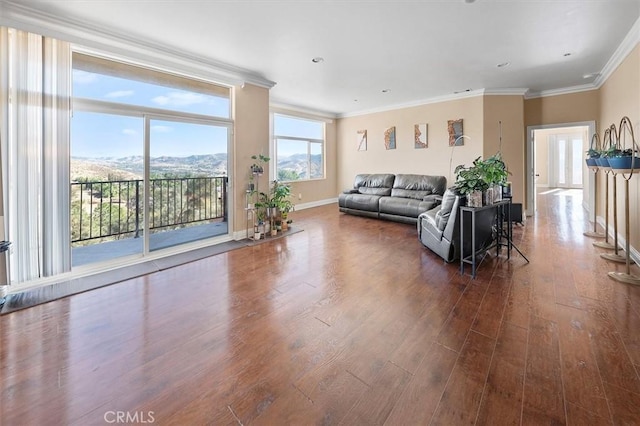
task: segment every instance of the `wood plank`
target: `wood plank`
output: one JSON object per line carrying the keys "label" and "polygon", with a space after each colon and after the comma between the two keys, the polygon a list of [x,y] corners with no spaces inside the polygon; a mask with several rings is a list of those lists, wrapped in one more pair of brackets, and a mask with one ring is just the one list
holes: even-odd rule
{"label": "wood plank", "polygon": [[427,355],[420,364],[415,374],[400,397],[386,422],[390,425],[411,424],[429,424],[435,410],[439,402],[459,354],[450,349],[435,343],[429,348]]}
{"label": "wood plank", "polygon": [[446,386],[431,423],[445,425],[474,424],[478,413],[495,345],[495,340],[471,331],[464,345]]}
{"label": "wood plank", "polygon": [[558,304],[557,308],[562,367],[562,376],[566,401],[588,410],[600,417],[609,418],[610,414],[597,363],[591,347],[591,341],[587,327],[587,317],[586,312]]}
{"label": "wood plank", "polygon": [[521,420],[525,369],[525,362],[527,351],[527,330],[511,324],[505,324],[498,337],[487,380],[478,417],[476,423],[484,424],[519,425]]}
{"label": "wood plank", "polygon": [[530,323],[523,405],[523,423],[532,424],[538,423],[555,424],[562,424],[566,423],[561,368],[561,363],[558,325],[554,322],[532,315]]}
{"label": "wood plank", "polygon": [[381,372],[377,379],[356,403],[353,407],[347,414],[341,423],[348,425],[356,424],[377,425],[383,424],[389,415],[397,400],[404,390],[411,377],[409,373],[389,362],[387,362]]}

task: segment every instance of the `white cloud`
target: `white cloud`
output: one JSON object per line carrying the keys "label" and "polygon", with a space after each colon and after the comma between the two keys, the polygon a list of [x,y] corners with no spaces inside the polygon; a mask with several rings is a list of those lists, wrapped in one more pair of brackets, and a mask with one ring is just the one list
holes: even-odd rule
{"label": "white cloud", "polygon": [[120,91],[115,91],[107,93],[105,96],[107,98],[119,98],[126,97],[130,96],[134,94],[134,91],[130,90],[118,90]]}
{"label": "white cloud", "polygon": [[84,71],[80,70],[73,70],[73,79],[74,83],[83,84],[90,84],[98,80],[98,75]]}
{"label": "white cloud", "polygon": [[165,106],[171,105],[176,106],[186,106],[196,104],[205,103],[208,99],[203,95],[194,93],[182,92],[169,92],[167,95],[154,97],[152,101],[160,105]]}
{"label": "white cloud", "polygon": [[173,128],[168,126],[156,125],[152,126],[151,125],[151,130],[155,132],[162,133],[168,133],[174,130],[173,129]]}
{"label": "white cloud", "polygon": [[128,135],[136,135],[139,133],[136,130],[132,129],[123,129],[122,132],[123,134]]}

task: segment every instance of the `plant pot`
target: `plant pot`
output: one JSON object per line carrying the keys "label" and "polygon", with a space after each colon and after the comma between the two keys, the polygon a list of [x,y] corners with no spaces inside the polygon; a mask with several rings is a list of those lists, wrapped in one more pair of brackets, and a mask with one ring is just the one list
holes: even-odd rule
{"label": "plant pot", "polygon": [[472,191],[471,193],[467,194],[467,205],[470,207],[482,207],[483,192],[481,191]]}
{"label": "plant pot", "polygon": [[497,184],[493,186],[494,191],[493,196],[493,201],[494,203],[502,201],[502,194],[503,190],[501,185],[497,185]]}
{"label": "plant pot", "polygon": [[488,205],[493,204],[494,200],[494,188],[492,187],[488,187],[484,192],[484,205]]}
{"label": "plant pot", "polygon": [[636,157],[627,156],[625,157],[612,157],[608,159],[610,167],[614,170],[618,171],[622,170],[625,172],[631,172],[631,169],[640,170],[640,158]]}
{"label": "plant pot", "polygon": [[599,167],[598,166],[596,161],[597,159],[595,158],[588,158],[585,160],[586,162],[587,167],[591,169]]}
{"label": "plant pot", "polygon": [[288,230],[288,224],[287,222],[283,222],[282,225],[282,231],[284,231]]}
{"label": "plant pot", "polygon": [[270,236],[276,236],[277,234],[277,229],[273,228],[275,229],[272,229],[270,234],[272,235]]}
{"label": "plant pot", "polygon": [[260,240],[261,238],[261,233],[259,232],[255,232],[254,234],[254,238],[252,239],[256,240]]}
{"label": "plant pot", "polygon": [[599,167],[606,168],[610,167],[609,166],[609,163],[608,158],[602,157],[595,159],[596,163]]}

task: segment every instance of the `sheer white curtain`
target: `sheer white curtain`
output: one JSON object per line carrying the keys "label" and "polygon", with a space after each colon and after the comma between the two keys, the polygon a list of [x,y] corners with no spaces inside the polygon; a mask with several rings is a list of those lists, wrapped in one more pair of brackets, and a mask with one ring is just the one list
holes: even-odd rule
{"label": "sheer white curtain", "polygon": [[2,142],[2,173],[7,239],[13,242],[10,258],[10,282],[17,283],[53,275],[70,270],[69,219],[69,167],[70,79],[71,60],[70,49],[67,43],[12,29],[2,28],[0,34],[0,47],[3,57],[0,63],[2,79],[0,90]]}

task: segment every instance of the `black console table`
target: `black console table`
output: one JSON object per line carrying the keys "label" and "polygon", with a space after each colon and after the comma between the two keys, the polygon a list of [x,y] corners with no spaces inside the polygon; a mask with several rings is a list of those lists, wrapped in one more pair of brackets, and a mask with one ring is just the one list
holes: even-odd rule
{"label": "black console table", "polygon": [[[503,246],[507,251],[507,258],[510,259],[512,246],[511,199],[506,199],[487,206],[479,207],[460,206],[460,273],[464,274],[465,264],[471,264],[471,278],[475,278],[478,265],[478,257],[495,247],[497,256]],[[470,219],[470,232],[471,244],[469,249],[465,251],[465,215]]]}

